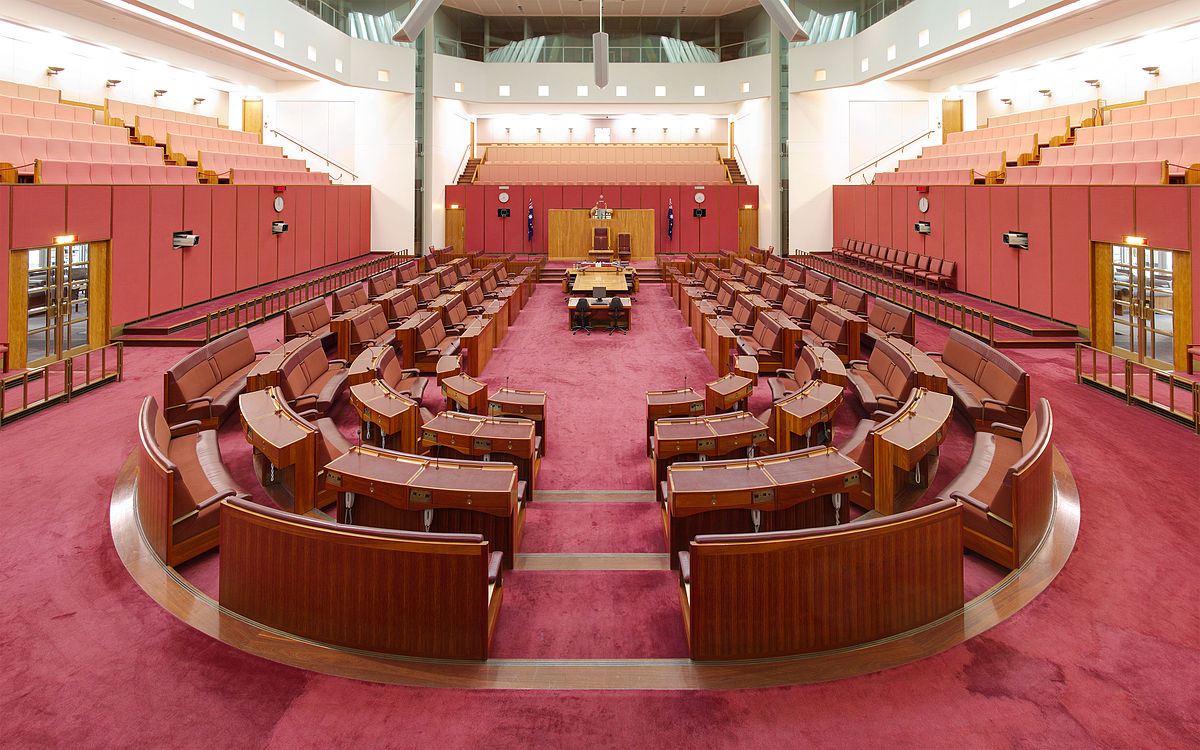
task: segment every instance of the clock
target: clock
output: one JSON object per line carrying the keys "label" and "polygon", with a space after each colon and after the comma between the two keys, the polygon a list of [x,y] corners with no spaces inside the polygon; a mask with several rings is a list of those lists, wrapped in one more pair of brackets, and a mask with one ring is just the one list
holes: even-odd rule
{"label": "clock", "polygon": [[506,192],[500,192],[498,196],[499,202],[503,203],[507,203],[509,200],[509,194]]}
{"label": "clock", "polygon": [[273,207],[275,212],[279,213],[283,211],[285,206],[285,201],[283,195],[278,195],[274,198]]}
{"label": "clock", "polygon": [[920,212],[923,213],[927,212],[929,208],[929,199],[925,196],[921,196],[918,201],[917,207]]}
{"label": "clock", "polygon": [[695,203],[703,203],[705,200],[705,193],[701,192],[696,192],[694,196]]}

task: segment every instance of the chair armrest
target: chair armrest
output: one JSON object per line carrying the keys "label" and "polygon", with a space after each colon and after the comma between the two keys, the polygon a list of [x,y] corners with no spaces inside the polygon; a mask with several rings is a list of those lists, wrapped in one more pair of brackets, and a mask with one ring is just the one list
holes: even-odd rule
{"label": "chair armrest", "polygon": [[756,354],[764,356],[769,356],[775,352],[773,350],[761,347],[756,347]]}
{"label": "chair armrest", "polygon": [[790,378],[795,379],[795,371],[792,369],[786,369],[780,368],[776,370],[776,376],[782,378]]}
{"label": "chair armrest", "polygon": [[176,525],[193,517],[203,510],[220,501],[226,498],[238,495],[234,490],[225,490],[206,499],[197,504],[195,508],[182,516],[172,521],[172,526]]}
{"label": "chair armrest", "polygon": [[989,506],[977,499],[965,493],[955,491],[950,493],[949,498],[958,500],[979,510],[985,513],[989,512]]}
{"label": "chair armrest", "polygon": [[992,405],[1005,410],[1011,406],[1009,403],[996,399],[988,397],[980,397],[980,401],[982,405]]}
{"label": "chair armrest", "polygon": [[191,399],[187,400],[182,403],[167,407],[169,409],[185,408],[194,405],[204,403],[211,405],[212,400],[213,400],[211,396],[204,395]]}
{"label": "chair armrest", "polygon": [[402,369],[401,372],[402,377],[420,377],[421,373],[419,369],[415,368],[411,368],[407,369]]}
{"label": "chair armrest", "polygon": [[481,306],[470,306],[466,308],[469,314],[481,314],[484,312],[484,308]]}
{"label": "chair armrest", "polygon": [[415,351],[417,354],[427,356],[432,356],[440,353],[440,349],[424,349]]}
{"label": "chair armrest", "polygon": [[875,410],[871,415],[872,420],[877,422],[882,421],[893,416],[893,413],[881,410]]}
{"label": "chair armrest", "polygon": [[169,425],[169,429],[172,433],[183,430],[194,428],[198,428],[202,426],[202,420],[194,420],[196,419]]}
{"label": "chair armrest", "polygon": [[461,335],[465,330],[465,324],[451,324],[446,326],[445,325],[446,331]]}
{"label": "chair armrest", "polygon": [[316,402],[319,398],[319,394],[313,393],[305,393],[291,400],[290,404],[294,407],[301,402]]}
{"label": "chair armrest", "polygon": [[991,425],[992,432],[999,435],[1005,435],[1019,440],[1023,435],[1023,429],[1019,427],[1004,423],[994,422]]}
{"label": "chair armrest", "polygon": [[748,326],[738,324],[732,327],[733,332],[740,335],[748,335],[753,332],[753,328]]}
{"label": "chair armrest", "polygon": [[715,306],[714,309],[718,314],[732,314],[732,308],[728,306]]}
{"label": "chair armrest", "polygon": [[840,342],[836,340],[821,339],[822,344],[823,344],[827,347],[832,348],[837,346]]}
{"label": "chair armrest", "polygon": [[348,367],[350,363],[343,359],[331,359],[326,361],[331,365],[337,365],[341,367]]}
{"label": "chair armrest", "polygon": [[852,360],[847,363],[849,366],[856,367],[860,365],[864,367],[868,366],[869,362],[866,360]]}
{"label": "chair armrest", "polygon": [[879,401],[889,401],[899,406],[901,402],[900,400],[887,394],[877,394],[875,398]]}
{"label": "chair armrest", "polygon": [[271,351],[269,350],[257,350],[253,353],[257,356],[261,356],[266,355],[271,353]]}
{"label": "chair armrest", "polygon": [[942,358],[942,352],[936,352],[928,351],[924,353],[930,357]]}

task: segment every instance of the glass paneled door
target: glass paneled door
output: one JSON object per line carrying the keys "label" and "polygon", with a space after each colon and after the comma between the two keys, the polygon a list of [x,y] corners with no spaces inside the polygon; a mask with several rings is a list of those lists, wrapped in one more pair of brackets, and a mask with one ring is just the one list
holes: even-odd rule
{"label": "glass paneled door", "polygon": [[1120,245],[1114,245],[1112,249],[1112,293],[1113,305],[1112,326],[1114,351],[1138,361],[1169,370],[1174,370],[1175,325],[1174,304],[1175,285],[1173,256],[1172,251]]}
{"label": "glass paneled door", "polygon": [[27,367],[34,367],[61,359],[87,349],[88,344],[88,321],[90,302],[89,263],[89,244],[72,244],[28,250],[27,310],[26,323]]}

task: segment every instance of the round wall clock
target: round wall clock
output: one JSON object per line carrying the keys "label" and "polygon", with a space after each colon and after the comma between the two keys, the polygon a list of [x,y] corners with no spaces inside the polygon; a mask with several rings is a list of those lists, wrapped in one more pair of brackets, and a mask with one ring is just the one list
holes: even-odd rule
{"label": "round wall clock", "polygon": [[274,199],[273,205],[274,211],[278,213],[283,211],[285,206],[285,201],[283,195],[277,195]]}
{"label": "round wall clock", "polygon": [[695,203],[703,203],[705,200],[705,193],[701,192],[696,192],[694,196]]}
{"label": "round wall clock", "polygon": [[929,199],[925,196],[921,196],[918,201],[918,210],[923,213],[927,212],[929,208]]}
{"label": "round wall clock", "polygon": [[507,203],[509,200],[509,194],[506,192],[500,192],[498,196],[498,200],[502,203]]}

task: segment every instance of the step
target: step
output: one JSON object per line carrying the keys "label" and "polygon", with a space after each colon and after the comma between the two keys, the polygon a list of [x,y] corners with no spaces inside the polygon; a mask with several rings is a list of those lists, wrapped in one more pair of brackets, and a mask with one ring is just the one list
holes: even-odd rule
{"label": "step", "polygon": [[1072,348],[1078,343],[1089,344],[1089,340],[1077,336],[1072,337],[1043,337],[1014,340],[996,339],[993,344],[997,348]]}
{"label": "step", "polygon": [[154,335],[142,335],[125,334],[113,338],[113,341],[119,341],[130,347],[146,346],[161,347],[198,347],[208,342],[203,338],[181,337]]}

